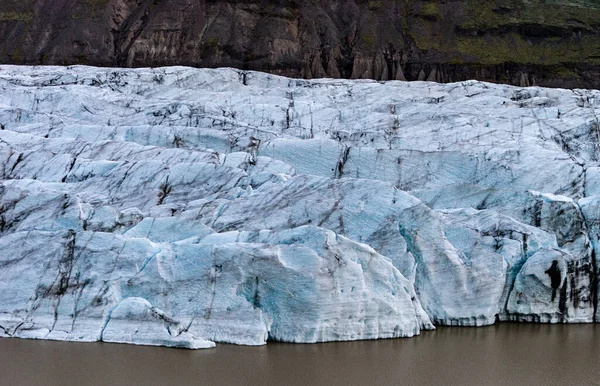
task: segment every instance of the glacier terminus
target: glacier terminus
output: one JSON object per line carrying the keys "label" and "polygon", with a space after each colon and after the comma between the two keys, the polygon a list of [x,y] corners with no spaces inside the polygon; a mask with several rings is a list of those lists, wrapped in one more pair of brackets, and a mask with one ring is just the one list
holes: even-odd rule
{"label": "glacier terminus", "polygon": [[592,323],[598,321],[598,263],[600,243],[600,91],[524,88],[471,81],[451,83],[351,80],[300,80],[241,70],[174,67],[150,69],[107,69],[81,66],[63,67],[0,66],[0,336],[89,342],[98,341],[194,348],[214,347],[217,342],[262,346],[269,340],[306,343],[415,336],[438,325],[482,326],[504,321],[555,323]]}

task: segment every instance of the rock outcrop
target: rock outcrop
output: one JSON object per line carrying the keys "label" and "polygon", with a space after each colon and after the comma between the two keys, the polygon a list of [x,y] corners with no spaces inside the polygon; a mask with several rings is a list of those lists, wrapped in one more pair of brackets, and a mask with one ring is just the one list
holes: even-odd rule
{"label": "rock outcrop", "polygon": [[441,2],[426,0],[331,0],[327,1],[197,0],[4,0],[0,5],[0,63],[25,64],[77,64],[124,67],[183,65],[198,67],[231,67],[302,78],[368,78],[378,80],[422,80],[449,82],[473,79],[524,86],[600,88],[600,6],[597,2],[582,0],[450,0]]}

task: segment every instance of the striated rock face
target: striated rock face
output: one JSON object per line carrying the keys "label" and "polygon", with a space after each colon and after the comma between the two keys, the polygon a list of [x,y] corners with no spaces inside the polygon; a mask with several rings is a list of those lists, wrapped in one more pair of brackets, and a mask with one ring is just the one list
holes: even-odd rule
{"label": "striated rock face", "polygon": [[232,67],[247,70],[259,70],[287,76],[307,78],[369,78],[379,80],[424,80],[446,82],[474,79],[525,86],[536,85],[561,87],[600,88],[600,3],[586,0],[450,0],[441,2],[426,0],[339,0],[317,1],[282,0],[272,1],[244,0],[3,0],[0,5],[0,63],[27,64],[78,64],[125,67],[180,65],[200,67]]}
{"label": "striated rock face", "polygon": [[414,336],[436,324],[480,326],[508,320],[560,323],[593,322],[598,319],[598,257],[600,253],[600,133],[597,113],[600,91],[508,87],[473,81],[452,84],[331,80],[309,81],[230,69],[202,70],[179,67],[155,69],[115,70],[86,67],[36,67],[0,66],[0,336],[87,341],[105,341],[201,348],[220,342],[255,345],[268,341],[310,342]]}

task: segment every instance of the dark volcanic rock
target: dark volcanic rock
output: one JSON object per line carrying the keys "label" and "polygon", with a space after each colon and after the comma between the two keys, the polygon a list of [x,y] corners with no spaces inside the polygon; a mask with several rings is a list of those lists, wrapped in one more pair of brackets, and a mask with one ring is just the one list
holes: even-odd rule
{"label": "dark volcanic rock", "polygon": [[228,66],[306,78],[325,77],[457,81],[471,78],[504,83],[566,87],[600,88],[600,3],[590,0],[457,0],[435,1],[413,0],[274,0],[2,0],[0,4],[0,62],[20,64],[82,64],[106,66],[145,66],[186,65],[202,67]]}

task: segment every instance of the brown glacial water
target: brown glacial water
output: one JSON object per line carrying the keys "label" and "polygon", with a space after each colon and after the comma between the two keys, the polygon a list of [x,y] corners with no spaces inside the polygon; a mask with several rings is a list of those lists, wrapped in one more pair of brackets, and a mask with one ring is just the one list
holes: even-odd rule
{"label": "brown glacial water", "polygon": [[150,347],[95,343],[91,344],[11,339],[0,339],[0,385],[144,385],[167,384],[233,385],[521,385],[600,385],[600,325],[563,325],[501,324],[483,328],[440,328],[436,331],[423,333],[419,338],[302,345],[271,343],[262,347],[244,347],[220,344],[216,349],[195,351]]}

